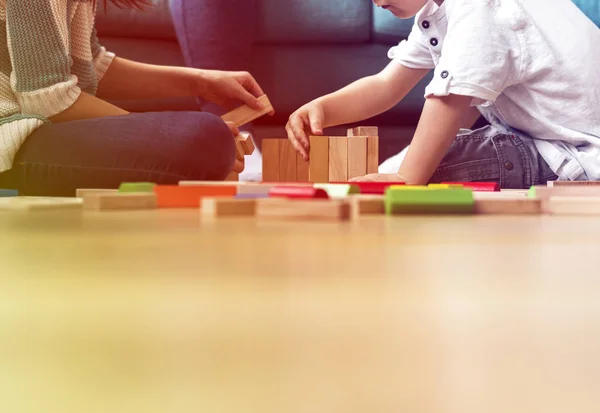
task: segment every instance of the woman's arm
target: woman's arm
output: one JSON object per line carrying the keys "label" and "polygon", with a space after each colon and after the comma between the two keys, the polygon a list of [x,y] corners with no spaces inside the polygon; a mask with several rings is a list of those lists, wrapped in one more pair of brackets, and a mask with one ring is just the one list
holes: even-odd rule
{"label": "woman's arm", "polygon": [[195,78],[193,69],[180,67],[160,66],[136,62],[119,57],[115,57],[100,81],[96,95],[99,98],[109,100],[133,100],[176,97],[193,96],[195,88]]}
{"label": "woman's arm", "polygon": [[74,103],[67,109],[49,118],[50,122],[57,123],[85,119],[102,117],[127,115],[129,112],[107,102],[83,92],[82,92]]}

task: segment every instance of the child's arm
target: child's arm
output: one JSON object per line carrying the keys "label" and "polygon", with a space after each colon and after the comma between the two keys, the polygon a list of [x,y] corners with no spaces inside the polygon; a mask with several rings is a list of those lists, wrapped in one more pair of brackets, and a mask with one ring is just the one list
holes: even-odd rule
{"label": "child's arm", "polygon": [[319,135],[323,134],[323,128],[355,122],[369,118],[388,110],[404,98],[407,94],[429,71],[424,69],[411,69],[393,62],[378,74],[363,78],[335,92],[317,99],[305,105],[291,115],[286,130],[289,138],[295,147],[307,161],[309,147],[308,134]]}
{"label": "child's arm", "polygon": [[257,109],[261,108],[257,98],[264,94],[260,87],[251,75],[245,72],[224,72],[181,67],[161,66],[142,63],[116,57],[111,63],[99,84],[97,95],[101,99],[128,100],[197,96],[209,101],[228,107],[232,107],[240,101]]}
{"label": "child's arm", "polygon": [[427,99],[415,134],[399,172],[399,180],[415,185],[425,185],[431,177],[454,141],[459,130],[463,126],[465,119],[470,113],[470,104],[473,97],[456,95],[450,95],[442,97],[432,97]]}

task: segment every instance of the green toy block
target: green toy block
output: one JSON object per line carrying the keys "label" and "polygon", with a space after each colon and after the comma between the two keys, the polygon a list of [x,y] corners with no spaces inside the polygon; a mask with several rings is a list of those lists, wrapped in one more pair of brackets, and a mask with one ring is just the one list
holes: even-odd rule
{"label": "green toy block", "polygon": [[314,184],[314,188],[321,189],[326,191],[330,198],[342,198],[352,194],[359,194],[360,190],[359,186],[350,184],[328,184],[318,183]]}
{"label": "green toy block", "polygon": [[147,182],[141,182],[137,183],[133,182],[129,183],[130,182],[125,182],[120,185],[119,190],[120,193],[137,193],[141,192],[148,193],[153,193],[156,185],[155,183]]}
{"label": "green toy block", "polygon": [[528,192],[527,197],[530,198],[535,199],[537,197],[537,193],[536,188],[535,186],[531,186]]}
{"label": "green toy block", "polygon": [[457,188],[437,189],[421,190],[397,189],[391,188],[386,191],[385,198],[385,210],[387,215],[398,214],[449,214],[474,213],[474,204],[473,191],[469,188]]}

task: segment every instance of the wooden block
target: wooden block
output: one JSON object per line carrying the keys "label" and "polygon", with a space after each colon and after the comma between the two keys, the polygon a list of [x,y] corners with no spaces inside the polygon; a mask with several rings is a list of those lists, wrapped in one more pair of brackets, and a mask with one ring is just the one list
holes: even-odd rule
{"label": "wooden block", "polygon": [[598,186],[600,185],[600,181],[550,181],[546,183],[548,187],[556,187],[577,186]]}
{"label": "wooden block", "polygon": [[309,169],[310,165],[309,161],[304,161],[301,154],[298,152],[296,152],[296,182],[307,183],[310,181],[309,176]]}
{"label": "wooden block", "polygon": [[280,167],[279,163],[280,151],[280,143],[284,139],[265,139],[262,143],[262,180],[266,182],[279,182],[280,178]]}
{"label": "wooden block", "polygon": [[551,196],[547,203],[547,212],[553,215],[574,215],[587,216],[600,215],[600,196],[577,196],[573,197],[567,196],[558,196],[560,197]]}
{"label": "wooden block", "polygon": [[124,193],[133,193],[140,192],[153,193],[156,185],[155,183],[147,182],[123,182],[119,188],[119,192]]}
{"label": "wooden block", "polygon": [[463,187],[472,189],[473,191],[482,192],[500,192],[500,184],[497,182],[442,182],[442,184],[457,185],[463,186]]}
{"label": "wooden block", "polygon": [[379,136],[379,134],[378,127],[370,126],[360,126],[362,127],[357,127],[349,129],[348,130],[348,137],[365,136]]}
{"label": "wooden block", "polygon": [[497,199],[506,200],[510,200],[529,199],[526,192],[473,192],[473,196],[475,200],[499,200]]}
{"label": "wooden block", "polygon": [[21,211],[53,210],[60,209],[81,209],[83,204],[83,200],[79,198],[44,197],[43,197],[14,196],[10,197],[4,197],[0,198],[0,210]]}
{"label": "wooden block", "polygon": [[139,193],[101,193],[93,195],[86,195],[83,199],[83,203],[84,209],[93,210],[132,210],[155,209],[157,206],[157,196],[152,193],[137,192]]}
{"label": "wooden block", "polygon": [[591,186],[585,185],[564,186],[554,187],[549,187],[542,185],[537,186],[532,186],[527,197],[534,199],[539,199],[541,202],[541,208],[543,213],[551,213],[549,202],[550,197],[593,197],[600,196],[600,186],[592,185]]}
{"label": "wooden block", "polygon": [[256,214],[257,218],[285,219],[294,220],[329,221],[350,221],[356,219],[358,215],[354,206],[346,200],[329,200],[323,199],[301,200],[294,200],[279,198],[277,199],[272,198],[258,200],[256,210]]}
{"label": "wooden block", "polygon": [[280,141],[279,148],[279,182],[296,182],[296,161],[297,153],[291,142],[287,139]]}
{"label": "wooden block", "polygon": [[359,186],[352,184],[314,184],[314,188],[322,189],[326,191],[330,198],[344,198],[350,195],[359,194],[360,190]]}
{"label": "wooden block", "polygon": [[480,214],[512,215],[541,214],[541,201],[538,199],[530,199],[521,197],[520,199],[514,199],[502,198],[494,199],[490,198],[486,199],[475,199],[475,213]]}
{"label": "wooden block", "polygon": [[338,181],[348,181],[348,137],[329,137],[329,182]]}
{"label": "wooden block", "polygon": [[0,189],[0,197],[15,197],[19,195],[19,194],[18,190],[6,189]]}
{"label": "wooden block", "polygon": [[379,139],[377,135],[373,136],[369,135],[367,139],[367,174],[373,174],[378,173],[379,161]]}
{"label": "wooden block", "polygon": [[267,96],[263,94],[259,99],[264,108],[260,110],[256,110],[246,105],[241,106],[226,114],[221,117],[224,121],[228,122],[232,122],[238,127],[242,126],[255,120],[269,113],[274,110]]}
{"label": "wooden block", "polygon": [[310,160],[309,171],[309,181],[315,183],[329,183],[329,150],[330,141],[329,137],[321,136],[310,136],[310,151],[309,156]]}
{"label": "wooden block", "polygon": [[358,194],[360,195],[355,195],[349,198],[349,202],[353,203],[360,216],[365,215],[381,215],[385,214],[385,207],[384,196],[380,195],[366,195]]}
{"label": "wooden block", "polygon": [[240,132],[240,134],[235,137],[236,144],[238,144],[242,148],[245,155],[249,155],[253,154],[255,150],[255,146],[250,134],[251,133],[245,132]]}
{"label": "wooden block", "polygon": [[157,196],[157,204],[159,208],[200,208],[200,199],[204,197],[230,196],[231,197],[235,196],[237,192],[237,186],[233,185],[229,186],[217,186],[213,185],[203,186],[177,186],[159,185],[155,187],[155,193]]}
{"label": "wooden block", "polygon": [[[282,186],[280,183],[255,183],[251,182],[237,187],[237,195],[268,195],[271,189],[275,187]],[[302,184],[296,183],[286,183],[285,187],[299,187],[303,186],[312,187],[312,185],[306,183]]]}
{"label": "wooden block", "polygon": [[92,195],[116,193],[120,193],[118,189],[90,189],[82,188],[76,190],[76,197],[79,198],[84,198],[85,196]]}
{"label": "wooden block", "polygon": [[236,142],[235,146],[236,150],[236,159],[240,160],[241,161],[245,159],[245,154],[246,156],[244,149],[241,144]]}
{"label": "wooden block", "polygon": [[329,197],[327,193],[324,189],[317,188],[309,186],[274,186],[269,192],[269,196],[272,197],[295,198],[296,199],[328,199]]}
{"label": "wooden block", "polygon": [[257,199],[253,198],[248,198],[244,199],[238,198],[226,198],[218,197],[214,198],[210,197],[208,198],[203,198],[201,202],[201,210],[202,216],[212,218],[235,217],[250,217],[255,215]]}
{"label": "wooden block", "polygon": [[367,175],[367,137],[352,137],[347,140],[348,144],[348,168],[347,179],[349,180],[357,177],[361,177]]}
{"label": "wooden block", "polygon": [[409,188],[405,186],[398,187],[391,187],[386,191],[385,200],[386,214],[405,213],[430,214],[465,213],[472,213],[474,209],[474,202],[472,190],[463,188],[435,189],[424,187],[415,187]]}

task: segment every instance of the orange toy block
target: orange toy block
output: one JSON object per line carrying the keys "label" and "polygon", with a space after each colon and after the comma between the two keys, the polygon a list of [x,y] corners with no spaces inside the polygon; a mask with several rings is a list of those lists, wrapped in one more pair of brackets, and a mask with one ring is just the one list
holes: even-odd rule
{"label": "orange toy block", "polygon": [[159,208],[199,208],[203,197],[235,196],[237,192],[237,186],[233,185],[229,186],[220,186],[212,185],[200,186],[157,185],[154,189],[157,199],[157,204]]}

